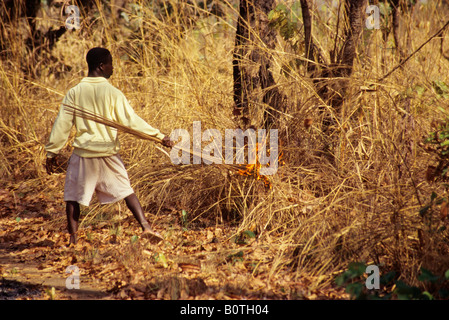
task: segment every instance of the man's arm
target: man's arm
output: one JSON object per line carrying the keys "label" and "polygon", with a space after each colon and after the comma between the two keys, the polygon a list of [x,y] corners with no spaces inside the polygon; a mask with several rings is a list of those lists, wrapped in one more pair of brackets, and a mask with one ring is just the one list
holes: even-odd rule
{"label": "man's arm", "polygon": [[151,136],[153,136],[162,140],[162,144],[167,147],[173,147],[173,142],[169,138],[169,137],[160,132],[160,130],[153,127],[140,117],[138,116],[130,105],[128,101],[125,96],[121,96],[119,99],[121,103],[118,103],[114,111],[115,115],[117,121],[122,124],[135,130],[143,132]]}
{"label": "man's arm", "polygon": [[72,113],[68,112],[64,106],[64,104],[69,104],[70,106],[71,100],[68,93],[63,101],[58,114],[52,128],[48,142],[45,146],[45,149],[47,152],[46,169],[49,174],[53,173],[56,162],[56,157],[59,153],[66,143],[70,134],[71,129],[74,123],[74,117]]}

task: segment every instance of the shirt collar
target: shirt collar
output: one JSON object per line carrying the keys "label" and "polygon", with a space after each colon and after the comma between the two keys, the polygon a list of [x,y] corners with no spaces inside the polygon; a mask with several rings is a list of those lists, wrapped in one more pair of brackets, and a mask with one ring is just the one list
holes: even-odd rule
{"label": "shirt collar", "polygon": [[96,83],[105,82],[109,81],[105,78],[100,76],[101,77],[84,77],[81,81],[81,82]]}

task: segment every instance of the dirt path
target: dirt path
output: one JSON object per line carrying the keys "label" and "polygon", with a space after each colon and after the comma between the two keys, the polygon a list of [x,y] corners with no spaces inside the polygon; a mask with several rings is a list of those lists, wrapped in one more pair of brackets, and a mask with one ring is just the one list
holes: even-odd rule
{"label": "dirt path", "polygon": [[[0,299],[34,299],[91,300],[108,299],[111,295],[89,278],[80,276],[80,284],[79,288],[66,288],[66,279],[72,275],[62,270],[44,266],[46,264],[30,258],[36,254],[29,254],[30,249],[21,247],[11,242],[5,243],[0,243]],[[48,240],[49,247],[37,247],[37,250],[46,251],[54,245]]]}
{"label": "dirt path", "polygon": [[[0,299],[56,299],[95,300],[108,298],[110,295],[100,289],[87,281],[81,281],[79,289],[74,288],[70,290],[66,287],[66,280],[69,275],[58,274],[50,270],[40,269],[38,264],[31,262],[33,261],[25,262],[11,261],[9,255],[2,252],[0,255],[0,264],[3,270],[2,279],[0,282]],[[54,287],[54,293],[51,292]]]}
{"label": "dirt path", "polygon": [[107,299],[110,295],[90,277],[80,275],[80,289],[66,289],[66,279],[71,275],[65,272],[74,253],[64,246],[65,238],[63,231],[64,218],[61,214],[63,208],[57,200],[44,189],[35,187],[31,184],[21,183],[22,184],[0,187],[0,299],[80,299],[84,300],[95,299]]}

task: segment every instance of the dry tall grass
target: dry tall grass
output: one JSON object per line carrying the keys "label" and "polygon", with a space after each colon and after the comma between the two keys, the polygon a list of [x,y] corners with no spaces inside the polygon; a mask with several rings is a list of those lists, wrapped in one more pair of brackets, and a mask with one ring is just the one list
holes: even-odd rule
{"label": "dry tall grass", "polygon": [[[292,70],[287,77],[279,70],[293,58],[301,55],[290,50],[285,42],[278,40],[278,48],[273,53],[278,85],[291,100],[291,106],[278,120],[284,163],[271,179],[272,189],[267,189],[251,176],[241,176],[217,166],[197,165],[173,166],[168,157],[155,148],[153,143],[128,136],[122,136],[122,156],[128,168],[131,180],[140,199],[152,213],[159,215],[186,210],[191,221],[216,224],[235,222],[239,231],[255,230],[271,276],[288,271],[297,279],[311,277],[311,289],[331,285],[335,275],[345,269],[350,262],[363,261],[381,266],[381,270],[396,270],[402,280],[415,284],[421,266],[440,274],[449,267],[449,241],[446,220],[440,220],[435,210],[431,225],[419,216],[419,209],[429,202],[431,191],[444,192],[444,187],[425,182],[425,170],[434,159],[418,145],[431,129],[431,121],[443,118],[437,107],[447,108],[447,100],[438,96],[432,88],[432,81],[439,80],[449,83],[449,62],[440,56],[438,39],[431,41],[401,68],[380,83],[375,82],[399,62],[390,42],[383,43],[380,31],[365,31],[365,41],[360,45],[348,95],[333,138],[325,136],[321,130],[318,107],[323,105],[303,69]],[[89,19],[82,18],[82,29],[65,33],[53,51],[58,62],[40,64],[40,77],[30,78],[20,70],[23,64],[37,64],[30,60],[20,37],[11,38],[11,51],[1,63],[0,170],[3,179],[26,178],[41,184],[45,175],[42,164],[45,156],[43,148],[63,95],[67,89],[76,84],[86,73],[85,54],[93,46],[104,45],[113,52],[115,68],[111,82],[124,92],[139,115],[168,135],[175,127],[191,131],[193,121],[201,121],[204,130],[234,128],[232,120],[232,55],[236,18],[236,7],[227,7],[224,18],[207,16],[198,8],[201,16],[191,26],[185,27],[186,14],[167,16],[159,15],[143,1],[136,1],[136,6],[128,8],[129,27],[112,23],[104,11]],[[404,17],[400,34],[406,39],[406,23],[409,28],[410,53],[441,27],[448,15],[449,9],[440,5],[438,0],[418,6],[412,18]],[[332,47],[335,18],[327,19],[315,12],[314,36],[319,45],[327,54]],[[319,152],[331,139],[337,165],[330,164]],[[112,206],[94,206],[83,220],[85,224],[97,214],[108,214]],[[59,15],[41,15],[38,25],[61,24]],[[63,64],[72,66],[72,72],[58,70]],[[313,120],[311,127],[303,125],[307,118]],[[372,86],[373,90],[360,91],[361,86]],[[193,10],[187,4],[177,9]]]}

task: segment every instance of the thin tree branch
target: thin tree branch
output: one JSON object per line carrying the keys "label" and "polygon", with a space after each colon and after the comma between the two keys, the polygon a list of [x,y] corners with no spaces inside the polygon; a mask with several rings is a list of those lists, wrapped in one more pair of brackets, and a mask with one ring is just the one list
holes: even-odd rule
{"label": "thin tree branch", "polygon": [[438,31],[422,44],[412,53],[406,58],[392,69],[386,74],[382,77],[377,80],[377,82],[380,82],[384,80],[389,76],[395,71],[403,65],[413,56],[419,51],[429,42],[436,37],[441,34],[444,30],[446,28],[449,26],[449,19],[442,28],[438,30]]}

